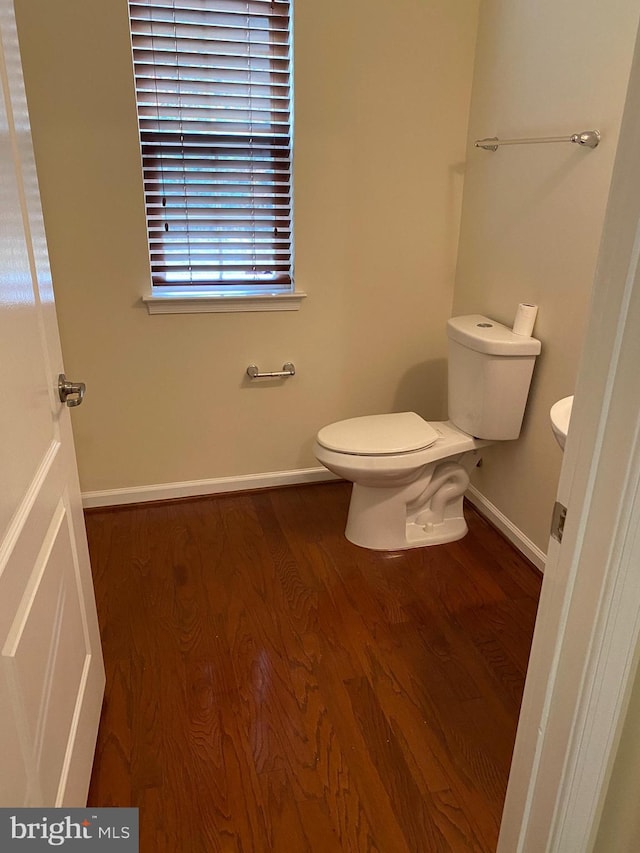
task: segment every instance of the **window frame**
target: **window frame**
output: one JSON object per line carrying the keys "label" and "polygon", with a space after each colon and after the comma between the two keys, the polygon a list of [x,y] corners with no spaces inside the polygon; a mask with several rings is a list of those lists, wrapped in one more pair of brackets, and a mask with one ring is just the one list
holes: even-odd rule
{"label": "window frame", "polygon": [[[138,131],[141,149],[145,211],[146,236],[150,262],[150,293],[143,295],[142,300],[150,313],[182,313],[297,310],[306,294],[296,289],[294,273],[293,110],[293,48],[294,0],[276,0],[288,5],[288,32],[279,28],[278,35],[287,32],[287,71],[289,88],[287,132],[285,136],[270,137],[272,121],[280,120],[281,112],[272,120],[273,112],[267,112],[267,137],[252,130],[254,118],[251,90],[254,80],[241,86],[249,91],[247,98],[248,132],[241,128],[233,132],[233,146],[237,145],[245,164],[243,168],[250,177],[245,196],[239,198],[240,208],[235,205],[234,190],[225,187],[225,175],[220,165],[225,153],[216,150],[229,144],[229,132],[223,122],[228,121],[225,111],[227,107],[219,91],[213,90],[213,107],[206,86],[202,104],[210,111],[206,116],[204,129],[194,138],[186,119],[183,126],[183,96],[180,90],[181,73],[175,77],[177,89],[163,90],[174,92],[176,102],[167,106],[166,113],[162,114],[157,89],[155,94],[157,118],[152,114],[150,126],[145,120],[149,113],[149,101],[153,101],[153,93],[149,95],[149,79],[158,80],[162,74],[148,73],[148,58],[156,59],[156,50],[162,51],[164,46],[156,48],[155,39],[168,35],[170,44],[177,36],[170,32],[158,36],[153,32],[154,22],[151,11],[157,8],[167,10],[166,15],[160,14],[157,26],[167,28],[167,22],[175,12],[175,7],[161,0],[129,0],[128,8],[132,50]],[[237,219],[245,218],[250,224],[246,231],[237,230],[239,237],[234,240],[232,235],[207,242],[199,238],[196,251],[190,244],[190,239],[199,229],[190,230],[189,215],[191,206],[207,207],[211,223],[235,209],[241,210]],[[267,189],[266,222],[280,220],[277,204],[284,202],[287,237],[282,238],[278,235],[264,241],[262,233],[255,232],[255,215],[252,211],[257,210],[260,217],[264,188],[253,181],[253,159],[256,141],[267,154],[267,163],[274,162],[273,168],[268,166]],[[211,163],[211,168],[203,171],[203,180],[207,184],[204,194],[190,186],[184,167],[190,147],[202,140],[206,149],[206,138],[213,139],[212,148],[205,156]],[[272,268],[273,279],[260,279],[260,266],[251,268],[251,254],[254,265],[260,255],[256,253],[265,249],[269,261],[279,265]],[[275,154],[268,154],[271,140],[277,148],[285,139],[285,184],[278,180],[280,163]],[[169,161],[173,173],[181,169],[185,175],[184,183],[168,183],[169,191],[165,198],[165,173]],[[177,243],[163,241],[162,222],[167,233],[172,222],[172,213],[178,217]],[[218,282],[211,280],[198,283],[198,261],[212,271],[212,278],[218,277]],[[171,160],[167,161],[162,145],[167,145],[180,153],[175,169]],[[227,284],[221,284],[228,261],[237,272],[237,280],[230,279]],[[211,12],[217,16],[228,16],[222,2],[220,8],[204,10],[204,14]],[[232,232],[234,225],[213,227],[205,221],[204,230],[211,232],[226,228]],[[217,51],[213,51],[214,67],[220,68],[220,57],[224,68],[225,58]],[[173,273],[177,280],[183,272],[186,282],[173,284],[165,279]],[[206,30],[206,21],[196,22],[200,37]],[[145,6],[149,7],[149,22],[147,27],[141,9]],[[171,252],[165,253],[168,246],[175,247],[173,255],[180,255],[176,264]],[[156,67],[160,69],[166,67],[166,61],[160,53],[161,59]],[[214,131],[209,137],[205,123],[210,121]],[[229,240],[229,261],[226,257],[225,239]],[[259,56],[256,63],[264,68],[264,56]],[[169,129],[165,130],[167,113],[170,117]],[[197,173],[191,183],[201,184]],[[176,29],[176,18],[172,17],[174,33]],[[176,57],[180,55],[180,49],[174,47]],[[247,4],[247,23],[249,20],[249,0]],[[244,31],[251,32],[248,22]],[[221,205],[218,195],[225,196]],[[281,106],[277,87],[278,96],[277,109]],[[177,11],[178,17],[183,9],[179,6]],[[265,156],[258,150],[257,157]],[[180,241],[179,234],[184,234],[184,239]],[[179,122],[179,131],[173,128]],[[189,107],[193,106],[190,94]],[[231,202],[225,209],[225,201]],[[267,58],[276,54],[269,52]],[[178,19],[178,28],[183,27]],[[176,67],[181,64],[176,58]]]}

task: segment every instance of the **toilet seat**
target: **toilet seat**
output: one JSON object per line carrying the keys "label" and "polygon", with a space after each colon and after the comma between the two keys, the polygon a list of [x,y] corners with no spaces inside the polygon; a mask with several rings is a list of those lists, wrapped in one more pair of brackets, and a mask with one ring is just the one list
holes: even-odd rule
{"label": "toilet seat", "polygon": [[428,448],[438,440],[439,434],[431,425],[413,411],[353,418],[331,424],[321,429],[317,435],[317,442],[326,449],[341,453],[357,456],[385,456],[412,452]]}

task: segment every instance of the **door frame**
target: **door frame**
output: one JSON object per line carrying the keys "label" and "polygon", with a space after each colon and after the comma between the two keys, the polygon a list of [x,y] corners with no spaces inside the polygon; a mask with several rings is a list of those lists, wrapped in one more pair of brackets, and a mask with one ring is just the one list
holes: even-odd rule
{"label": "door frame", "polygon": [[637,668],[640,632],[640,436],[640,160],[640,47],[636,45],[594,284],[589,324],[575,394],[575,402],[558,488],[558,500],[568,508],[562,544],[551,538],[498,845],[499,853],[546,851],[589,851],[593,847]]}

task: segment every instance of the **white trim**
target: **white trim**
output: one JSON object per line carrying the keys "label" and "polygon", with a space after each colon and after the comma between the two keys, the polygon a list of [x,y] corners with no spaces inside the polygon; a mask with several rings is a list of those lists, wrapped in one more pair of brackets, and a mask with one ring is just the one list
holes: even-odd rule
{"label": "white trim", "polygon": [[474,486],[470,485],[465,496],[469,501],[475,507],[532,563],[542,572],[544,572],[547,555],[537,546],[508,518]]}
{"label": "white trim", "polygon": [[340,479],[326,469],[319,467],[313,468],[230,477],[198,480],[107,490],[82,492],[83,508],[103,507],[217,494],[277,487],[288,485],[314,483]]}
{"label": "white trim", "polygon": [[300,290],[292,293],[246,296],[213,296],[209,294],[192,294],[188,296],[175,294],[143,296],[142,301],[146,306],[149,314],[204,313],[225,313],[248,312],[281,311],[297,311],[302,300],[308,295]]}
{"label": "white trim", "polygon": [[[597,651],[588,655],[581,695],[564,772],[564,782],[557,802],[551,848],[556,851],[589,849],[595,839],[603,805],[603,794],[607,786],[628,703],[629,686],[636,672],[640,626],[640,501],[638,490],[640,467],[636,458],[634,465],[634,482],[631,488],[631,511],[623,504],[619,528],[616,532],[617,546],[611,556],[608,581],[602,597],[591,644]],[[640,450],[640,442],[636,441],[636,457]]]}

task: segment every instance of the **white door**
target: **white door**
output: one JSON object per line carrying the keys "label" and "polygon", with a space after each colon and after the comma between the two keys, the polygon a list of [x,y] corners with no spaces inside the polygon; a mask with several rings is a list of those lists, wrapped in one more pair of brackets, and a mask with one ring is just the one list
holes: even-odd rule
{"label": "white door", "polygon": [[63,372],[53,296],[22,77],[12,0],[0,1],[0,806],[82,806],[86,799],[104,687],[104,674],[70,422],[70,410],[60,402],[57,390],[58,375]]}

